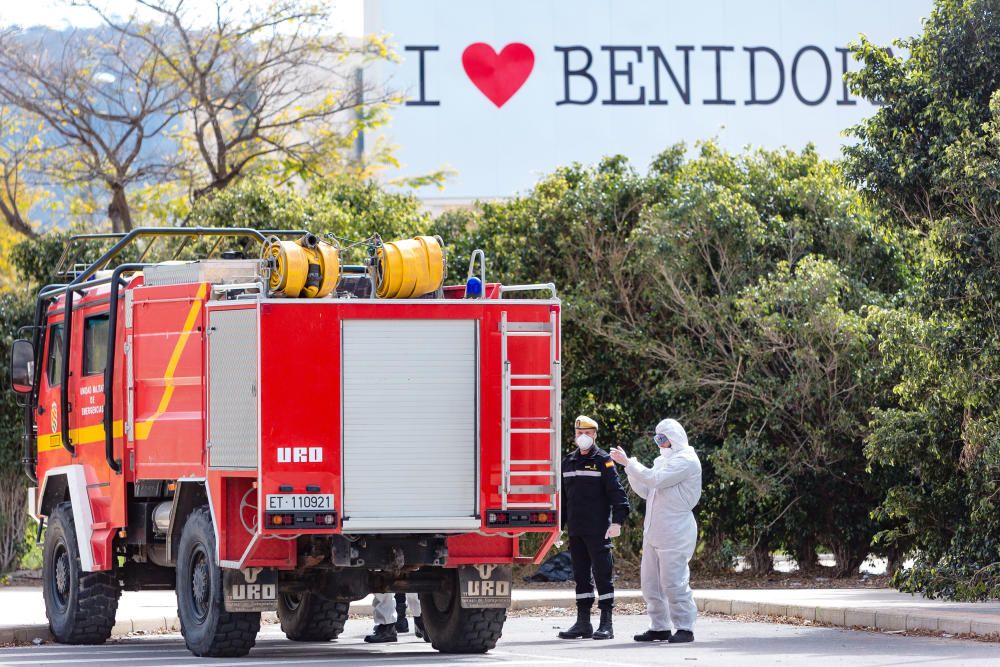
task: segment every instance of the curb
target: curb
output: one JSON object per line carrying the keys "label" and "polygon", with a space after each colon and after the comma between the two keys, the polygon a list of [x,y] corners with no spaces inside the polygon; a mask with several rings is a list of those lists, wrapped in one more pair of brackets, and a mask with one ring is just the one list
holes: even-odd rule
{"label": "curb", "polygon": [[[931,612],[899,609],[893,610],[866,608],[792,605],[703,597],[696,594],[695,601],[699,611],[733,616],[744,615],[755,615],[779,618],[788,617],[848,628],[857,627],[896,632],[922,630],[969,635],[1000,640],[1000,618],[987,619],[935,614]],[[179,620],[175,616],[120,620],[112,630],[112,637],[122,637],[135,632],[150,632],[179,631]],[[31,643],[35,638],[50,642],[52,638],[47,625],[31,625],[0,627],[0,643]],[[569,609],[575,607],[575,599],[564,597],[520,599],[512,600],[510,609],[515,611],[538,607]],[[367,603],[352,603],[351,614],[372,615],[372,606]],[[616,601],[624,603],[643,602],[642,595],[624,594],[617,596]],[[262,623],[277,623],[276,612],[267,612],[262,615]]]}
{"label": "curb", "polygon": [[696,595],[695,600],[699,611],[733,616],[744,615],[756,615],[772,617],[788,617],[817,622],[834,626],[850,628],[856,627],[895,632],[922,630],[955,634],[973,635],[989,639],[1000,640],[1000,617],[989,619],[950,614],[945,615],[919,610],[789,605],[717,598],[704,598]]}

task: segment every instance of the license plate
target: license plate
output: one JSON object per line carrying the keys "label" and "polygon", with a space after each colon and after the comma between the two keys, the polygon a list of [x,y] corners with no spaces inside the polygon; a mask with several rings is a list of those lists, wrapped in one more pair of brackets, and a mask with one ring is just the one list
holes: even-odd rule
{"label": "license plate", "polygon": [[266,511],[296,511],[319,510],[332,510],[334,506],[334,494],[267,494],[266,499]]}
{"label": "license plate", "polygon": [[462,566],[458,568],[460,592],[460,607],[465,608],[489,608],[510,607],[511,601],[512,575],[512,565],[483,564],[472,566]]}
{"label": "license plate", "polygon": [[275,570],[252,567],[243,570],[223,568],[223,577],[224,605],[226,611],[233,612],[252,612],[273,611],[277,609],[277,574]]}

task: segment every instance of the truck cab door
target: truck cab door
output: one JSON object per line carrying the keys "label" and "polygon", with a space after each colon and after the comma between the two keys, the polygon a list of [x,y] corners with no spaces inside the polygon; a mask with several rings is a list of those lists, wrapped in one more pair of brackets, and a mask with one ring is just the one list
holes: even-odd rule
{"label": "truck cab door", "polygon": [[42,455],[58,450],[63,452],[61,437],[62,427],[60,413],[61,400],[60,395],[63,359],[63,337],[64,325],[62,321],[50,321],[46,327],[44,342],[44,365],[41,371],[36,418],[38,433],[38,453]]}

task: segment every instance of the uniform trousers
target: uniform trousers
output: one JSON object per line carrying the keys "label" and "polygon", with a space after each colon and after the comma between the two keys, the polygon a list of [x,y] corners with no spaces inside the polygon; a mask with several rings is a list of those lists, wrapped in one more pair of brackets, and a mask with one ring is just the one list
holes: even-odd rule
{"label": "uniform trousers", "polygon": [[578,608],[590,610],[595,598],[595,582],[599,609],[612,609],[614,605],[613,564],[611,541],[602,535],[569,536],[569,546],[576,585],[576,602]]}

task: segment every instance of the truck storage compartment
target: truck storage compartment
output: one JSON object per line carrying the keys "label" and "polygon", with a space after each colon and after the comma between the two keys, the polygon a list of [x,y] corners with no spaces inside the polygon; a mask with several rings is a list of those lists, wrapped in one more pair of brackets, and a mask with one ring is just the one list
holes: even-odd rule
{"label": "truck storage compartment", "polygon": [[342,338],[343,507],[345,532],[476,530],[481,524],[478,514],[478,377],[479,361],[478,319],[349,319],[343,321]]}
{"label": "truck storage compartment", "polygon": [[258,369],[257,308],[210,310],[208,326],[208,401],[207,440],[208,464],[210,468],[256,470],[258,461]]}

